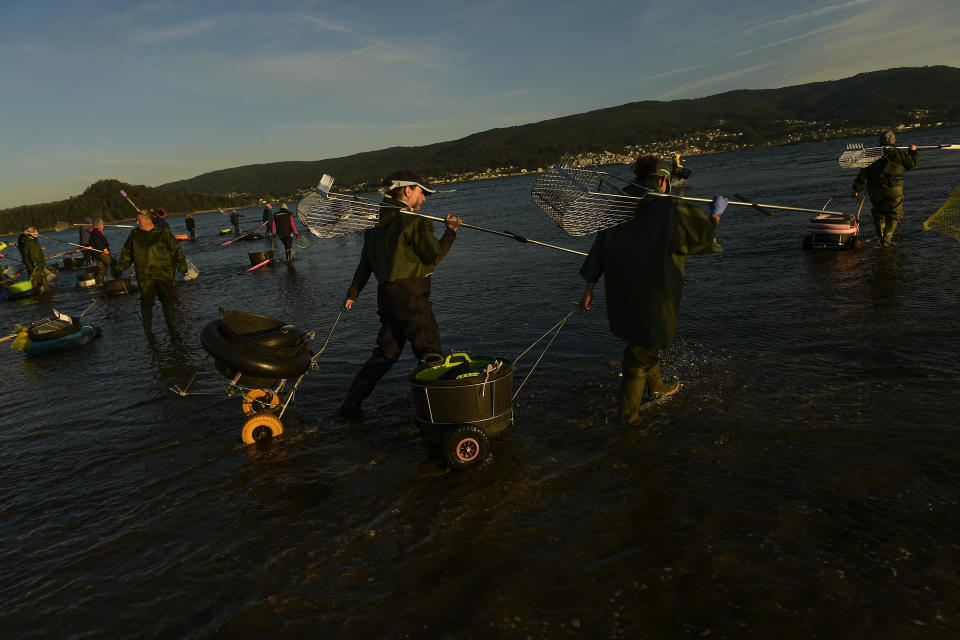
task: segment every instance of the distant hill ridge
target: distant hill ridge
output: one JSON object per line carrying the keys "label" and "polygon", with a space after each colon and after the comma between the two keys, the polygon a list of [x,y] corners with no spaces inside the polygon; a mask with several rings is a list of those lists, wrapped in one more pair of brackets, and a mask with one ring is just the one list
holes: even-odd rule
{"label": "distant hill ridge", "polygon": [[845,79],[762,90],[737,90],[696,99],[639,102],[523,125],[489,130],[455,140],[418,147],[396,147],[315,161],[289,161],[233,167],[166,184],[159,188],[210,194],[244,193],[254,197],[285,198],[313,187],[324,172],[335,176],[338,186],[371,184],[398,168],[407,168],[438,180],[468,179],[489,169],[504,167],[532,171],[556,161],[563,153],[595,154],[681,151],[689,154],[842,137],[904,123],[939,126],[960,122],[960,69],[943,65],[862,73]]}

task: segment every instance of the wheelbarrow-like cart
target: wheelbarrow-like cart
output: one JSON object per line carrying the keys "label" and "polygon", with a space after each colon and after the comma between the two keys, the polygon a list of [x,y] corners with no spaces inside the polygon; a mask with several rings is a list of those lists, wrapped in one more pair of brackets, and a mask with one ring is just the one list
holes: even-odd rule
{"label": "wheelbarrow-like cart", "polygon": [[258,314],[220,309],[220,318],[205,325],[200,334],[200,342],[210,356],[194,373],[185,387],[174,386],[169,389],[181,396],[210,394],[189,391],[199,373],[207,368],[211,358],[215,369],[227,380],[225,387],[227,397],[240,394],[242,401],[241,409],[246,418],[240,435],[244,443],[251,444],[279,435],[283,432],[282,417],[292,401],[299,386],[325,349],[340,317],[338,316],[322,348],[315,354],[311,351],[310,342],[316,335],[311,331],[305,332],[283,321]]}

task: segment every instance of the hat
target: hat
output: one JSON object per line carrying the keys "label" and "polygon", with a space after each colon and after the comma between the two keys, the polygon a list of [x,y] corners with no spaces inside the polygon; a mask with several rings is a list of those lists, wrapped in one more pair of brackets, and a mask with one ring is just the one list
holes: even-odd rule
{"label": "hat", "polygon": [[99,218],[94,221],[93,226],[97,227],[101,227],[104,225],[104,221]]}
{"label": "hat", "polygon": [[286,203],[281,203],[281,209],[286,209],[287,207]]}
{"label": "hat", "polygon": [[93,220],[89,217],[85,217],[87,218],[84,218],[84,223],[89,224],[93,224]]}
{"label": "hat", "polygon": [[36,227],[35,225],[31,223],[27,223],[22,226],[22,231],[26,231],[30,229],[35,229]]}
{"label": "hat", "polygon": [[408,186],[417,186],[421,188],[425,195],[435,193],[435,189],[431,188],[427,182],[411,171],[403,170],[394,173],[388,176],[382,181],[388,191]]}
{"label": "hat", "polygon": [[879,146],[891,146],[895,144],[896,137],[893,131],[889,130],[885,130],[880,133],[879,139]]}
{"label": "hat", "polygon": [[156,212],[156,216],[162,218],[166,216],[166,213],[164,209],[160,208],[158,208]]}

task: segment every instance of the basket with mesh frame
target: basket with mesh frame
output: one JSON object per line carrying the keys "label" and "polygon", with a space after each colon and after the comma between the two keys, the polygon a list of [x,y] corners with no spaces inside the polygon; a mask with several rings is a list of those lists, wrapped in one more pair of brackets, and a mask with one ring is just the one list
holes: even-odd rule
{"label": "basket with mesh frame", "polygon": [[537,177],[531,190],[531,201],[552,219],[559,227],[572,236],[588,235],[624,222],[632,217],[640,198],[623,194],[605,178],[605,174],[595,169],[577,166],[575,160],[569,156],[565,156],[553,167]]}
{"label": "basket with mesh frame", "polygon": [[60,313],[54,310],[53,315],[36,321],[31,324],[28,329],[28,337],[33,341],[39,341],[50,340],[65,336],[76,331],[76,323],[73,318],[65,314]]}
{"label": "basket with mesh frame", "polygon": [[366,230],[376,225],[379,219],[380,203],[359,196],[339,194],[315,190],[300,201],[297,207],[297,217],[316,236],[322,238],[333,238]]}

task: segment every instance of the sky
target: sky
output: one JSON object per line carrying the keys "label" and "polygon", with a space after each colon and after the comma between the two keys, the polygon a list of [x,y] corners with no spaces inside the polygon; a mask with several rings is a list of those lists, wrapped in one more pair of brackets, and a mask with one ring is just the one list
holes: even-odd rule
{"label": "sky", "polygon": [[228,167],[289,160],[318,160],[394,146],[419,146],[491,129],[529,123],[637,101],[695,98],[731,90],[772,88],[847,77],[857,73],[904,66],[945,65],[960,67],[960,46],[954,36],[960,20],[960,0],[690,0],[675,2],[593,0],[589,2],[522,0],[315,1],[179,0],[1,1],[0,10],[0,208],[60,200],[77,194],[102,177],[153,186]]}

